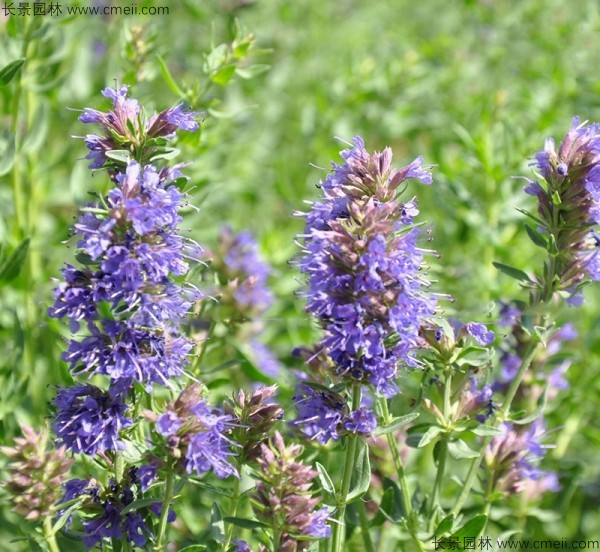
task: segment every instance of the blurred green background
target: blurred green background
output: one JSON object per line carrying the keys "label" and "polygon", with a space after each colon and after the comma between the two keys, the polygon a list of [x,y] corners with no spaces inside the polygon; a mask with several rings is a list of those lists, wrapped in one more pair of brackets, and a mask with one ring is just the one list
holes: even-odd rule
{"label": "blurred green background", "polygon": [[[259,238],[264,256],[274,265],[273,288],[279,299],[267,324],[266,339],[288,366],[292,347],[309,343],[316,333],[294,291],[299,289],[298,275],[288,262],[298,251],[293,237],[302,230],[302,221],[291,214],[319,195],[316,185],[344,145],[342,141],[361,134],[370,150],[392,145],[397,165],[406,164],[419,154],[435,166],[433,186],[415,186],[406,193],[418,195],[422,218],[431,226],[431,243],[442,257],[431,261],[437,291],[450,293],[456,301],[444,303],[446,314],[486,322],[497,313],[494,301],[526,296],[514,282],[495,271],[493,259],[532,271],[544,262],[525,236],[517,207],[534,208],[515,175],[531,176],[529,159],[549,135],[560,139],[575,116],[600,121],[600,7],[596,0],[456,0],[398,1],[320,0],[180,0],[163,16],[36,16],[26,29],[22,18],[0,16],[0,67],[23,56],[26,60],[19,75],[0,89],[0,240],[6,257],[28,236],[32,242],[22,271],[0,282],[0,436],[7,441],[18,431],[18,421],[41,425],[54,392],[52,386],[70,381],[60,355],[68,328],[44,314],[51,301],[53,282],[70,253],[63,243],[78,206],[87,200],[89,191],[103,191],[110,185],[103,173],[89,174],[83,141],[71,138],[90,132],[71,109],[106,106],[98,91],[117,82],[132,85],[132,95],[150,108],[162,109],[180,100],[178,88],[197,110],[206,112],[201,134],[185,136],[179,143],[194,188],[193,203],[201,208],[200,214],[190,210],[184,221],[195,239],[211,248],[224,221],[238,230],[249,229]],[[600,427],[597,416],[599,391],[600,335],[597,306],[600,293],[588,289],[586,306],[564,312],[565,319],[574,319],[581,336],[574,346],[575,361],[567,376],[572,386],[552,405],[548,423],[559,446],[550,453],[549,465],[559,471],[563,491],[545,499],[544,507],[529,524],[532,536],[600,538]],[[27,530],[6,505],[0,521],[0,541]],[[219,44],[242,43],[250,32],[255,40],[249,51],[235,59],[224,58]]]}

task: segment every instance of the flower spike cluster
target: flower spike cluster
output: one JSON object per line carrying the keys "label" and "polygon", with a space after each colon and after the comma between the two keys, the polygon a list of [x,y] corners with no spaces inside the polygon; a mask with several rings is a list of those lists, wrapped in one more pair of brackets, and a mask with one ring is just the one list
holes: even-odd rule
{"label": "flower spike cluster", "polygon": [[388,397],[397,393],[395,379],[398,362],[414,363],[411,354],[418,342],[418,332],[422,319],[433,314],[436,300],[425,292],[428,283],[421,271],[423,264],[423,252],[417,245],[419,230],[411,226],[414,217],[418,212],[414,201],[403,203],[397,199],[397,189],[408,177],[431,183],[431,174],[422,167],[421,157],[402,169],[391,168],[392,154],[389,148],[380,153],[368,154],[361,139],[356,137],[353,148],[341,153],[346,162],[341,166],[334,165],[334,170],[322,184],[323,200],[315,203],[308,214],[304,237],[304,253],[300,261],[301,271],[308,276],[307,310],[320,321],[326,332],[322,343],[335,363],[337,375],[372,384],[378,392]]}
{"label": "flower spike cluster", "polygon": [[268,444],[261,444],[261,455],[257,460],[263,481],[257,484],[255,500],[253,506],[256,515],[259,520],[273,528],[273,532],[281,536],[278,550],[288,552],[306,550],[312,544],[310,538],[314,540],[329,537],[332,529],[326,524],[330,511],[325,507],[315,510],[321,499],[311,496],[311,486],[318,473],[297,459],[303,450],[299,445],[286,445],[280,433],[276,432]]}
{"label": "flower spike cluster", "polygon": [[[88,331],[71,340],[63,357],[74,375],[107,376],[110,384],[106,390],[90,385],[80,385],[60,391],[56,399],[57,414],[53,427],[61,441],[75,452],[89,454],[120,449],[119,432],[132,424],[124,415],[127,408],[122,400],[135,381],[149,388],[153,384],[168,385],[170,379],[182,374],[192,345],[178,334],[178,324],[187,314],[193,302],[201,298],[199,291],[189,285],[183,286],[175,280],[187,273],[190,261],[195,263],[201,256],[200,246],[178,234],[181,218],[178,213],[184,202],[184,196],[172,179],[181,174],[129,160],[118,173],[112,166],[115,187],[101,200],[84,208],[74,228],[79,236],[77,257],[82,267],[67,265],[63,270],[64,281],[56,287],[54,303],[47,311],[51,317],[70,319],[72,332],[79,331],[82,325]],[[112,136],[124,136],[134,128],[143,131],[132,123],[141,112],[137,101],[126,97],[127,87],[105,90],[104,95],[114,100],[114,110],[107,113],[86,109],[81,117],[84,122],[97,122]],[[171,134],[177,126],[162,125]],[[168,115],[160,114],[157,119],[163,120]],[[118,147],[111,141],[110,148]]]}
{"label": "flower spike cluster", "polygon": [[600,282],[600,258],[598,254],[600,238],[593,227],[600,224],[600,124],[580,124],[578,117],[573,119],[573,124],[558,148],[552,138],[547,139],[543,150],[537,154],[532,164],[536,167],[543,179],[539,182],[529,181],[524,191],[537,198],[540,232],[539,242],[546,244],[551,256],[546,269],[544,292],[547,300],[556,290],[571,293],[570,304],[581,304],[582,299],[579,293],[580,285],[588,278]]}
{"label": "flower spike cluster", "polygon": [[102,91],[103,96],[112,100],[113,108],[106,113],[90,108],[85,108],[79,118],[82,123],[100,125],[103,131],[102,135],[88,134],[83,140],[90,151],[86,158],[91,160],[90,169],[108,168],[112,172],[115,168],[114,161],[119,161],[121,152],[129,153],[135,159],[139,159],[144,164],[151,161],[153,157],[170,152],[164,147],[178,129],[194,132],[198,130],[199,126],[196,120],[199,114],[185,109],[181,103],[147,119],[141,106],[136,99],[128,98],[128,86],[123,86],[118,89],[107,88]]}
{"label": "flower spike cluster", "polygon": [[[162,458],[162,462],[125,468],[122,453],[130,432],[142,422],[132,407],[157,385],[175,388],[188,362],[192,344],[179,333],[179,326],[202,295],[195,287],[181,282],[193,264],[202,258],[201,246],[181,235],[179,227],[185,195],[180,189],[187,181],[178,167],[160,167],[150,163],[166,152],[164,146],[178,128],[193,131],[198,128],[194,113],[183,110],[181,104],[146,119],[138,101],[127,97],[127,86],[117,90],[107,89],[102,93],[113,101],[113,109],[106,113],[86,108],[79,120],[100,125],[104,135],[86,137],[93,168],[106,168],[115,187],[104,196],[83,208],[75,226],[79,266],[67,265],[63,271],[64,280],[55,288],[54,304],[47,311],[51,317],[69,319],[73,335],[63,356],[76,380],[83,377],[84,381],[59,391],[54,402],[56,413],[52,425],[60,444],[73,453],[97,456],[114,469],[115,478],[103,483],[90,478],[67,481],[62,501],[80,500],[84,533],[83,543],[92,548],[106,538],[123,539],[142,547],[153,537],[151,512],[159,518],[161,527],[175,518],[169,513],[162,517],[160,500],[137,509],[123,512],[133,501],[143,498],[159,469],[171,468],[180,457],[186,470],[200,474],[212,469],[219,478],[237,474],[228,460],[233,443],[228,437],[231,417],[209,407],[192,388],[174,404],[182,408],[168,411],[157,419],[158,443],[147,439],[145,457]],[[178,447],[184,449],[184,456],[165,460],[163,454]]]}
{"label": "flower spike cluster", "polygon": [[[431,173],[423,166],[421,156],[400,170],[392,168],[392,152],[388,147],[381,153],[368,154],[361,138],[355,137],[352,148],[340,152],[345,162],[341,165],[333,164],[333,170],[321,184],[323,196],[306,215],[306,227],[303,235],[304,251],[299,263],[301,270],[308,278],[307,311],[319,321],[325,332],[320,347],[330,358],[334,380],[340,378],[347,383],[356,382],[372,386],[378,394],[390,398],[399,391],[395,382],[399,364],[415,366],[413,353],[419,342],[419,329],[423,321],[434,314],[437,299],[427,292],[429,284],[424,273],[424,252],[418,245],[420,230],[413,225],[413,219],[419,212],[414,199],[404,202],[398,200],[399,188],[410,177],[428,185],[432,182]],[[336,401],[304,386],[298,396],[299,417],[296,422],[307,435],[318,438],[320,442],[339,438],[338,429],[367,433],[375,428],[375,415],[363,411],[347,412],[343,401]]]}

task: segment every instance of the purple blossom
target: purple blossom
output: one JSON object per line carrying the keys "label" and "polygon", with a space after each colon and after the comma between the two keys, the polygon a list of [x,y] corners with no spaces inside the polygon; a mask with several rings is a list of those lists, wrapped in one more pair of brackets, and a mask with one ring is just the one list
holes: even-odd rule
{"label": "purple blossom", "polygon": [[[600,220],[600,125],[582,123],[575,117],[571,127],[558,147],[553,139],[547,139],[543,151],[537,154],[532,164],[538,169],[544,181],[543,186],[530,181],[525,191],[535,194],[538,204],[538,214],[541,221],[541,232],[552,234],[559,247],[557,257],[558,261],[553,268],[554,276],[553,291],[574,291],[587,277],[600,282],[600,259],[597,254],[600,241],[595,238],[594,231],[589,231],[590,224],[598,224]],[[582,301],[578,294],[570,298],[569,303],[576,306]],[[560,241],[556,238],[560,231]]]}
{"label": "purple blossom", "polygon": [[59,440],[75,453],[84,453],[90,455],[109,450],[118,450],[124,447],[118,438],[121,430],[130,426],[132,421],[123,416],[127,408],[120,400],[92,385],[76,385],[72,387],[60,390],[54,402],[57,412],[52,426],[57,435]]}
{"label": "purple blossom", "polygon": [[320,444],[324,444],[331,440],[339,440],[339,431],[345,412],[345,403],[341,397],[325,390],[318,391],[307,385],[300,385],[294,398],[297,414],[294,424],[306,435],[317,440]]}
{"label": "purple blossom", "polygon": [[103,538],[116,539],[122,538],[123,532],[121,516],[119,508],[110,503],[106,503],[103,507],[103,514],[92,519],[84,522],[84,530],[85,534],[82,540],[85,546],[92,548],[103,540]]}
{"label": "purple blossom", "polygon": [[[148,507],[156,517],[160,519],[162,515],[162,502],[155,502]],[[171,508],[167,515],[167,523],[173,523],[177,518],[175,513]]]}
{"label": "purple blossom", "polygon": [[350,413],[343,423],[344,429],[352,433],[359,433],[365,435],[369,435],[377,428],[377,417],[372,411],[366,408],[360,408]]}
{"label": "purple blossom", "polygon": [[491,344],[495,339],[495,335],[493,331],[487,329],[486,325],[470,322],[465,324],[465,328],[466,332],[474,338],[479,344],[483,346],[487,346]]}
{"label": "purple blossom", "polygon": [[[410,177],[427,184],[433,181],[420,156],[402,169],[392,169],[392,153],[389,148],[371,155],[366,151],[362,138],[356,137],[351,148],[341,152],[343,165],[333,164],[333,169],[321,184],[323,196],[306,215],[306,225],[302,236],[304,249],[299,262],[301,272],[307,277],[307,311],[319,321],[324,330],[319,352],[329,357],[333,376],[372,385],[378,394],[390,398],[399,392],[395,382],[399,365],[416,366],[414,353],[420,344],[419,331],[424,320],[433,315],[437,300],[426,292],[429,284],[424,274],[424,251],[418,247],[419,229],[411,226],[418,209],[414,198],[402,204],[398,199],[398,187]],[[376,425],[375,415],[361,408],[347,416],[344,396],[337,399],[335,394],[300,386],[296,401],[298,417],[294,423],[305,435],[317,439],[321,444],[338,439],[340,430],[370,433]]]}
{"label": "purple blossom", "polygon": [[243,540],[238,539],[234,539],[235,548],[233,552],[252,552],[247,542]]}
{"label": "purple blossom", "polygon": [[230,441],[216,426],[208,431],[198,433],[193,435],[190,440],[186,454],[186,471],[189,473],[195,472],[199,475],[212,469],[217,477],[222,478],[228,477],[233,475],[239,477],[238,473],[234,466],[230,462],[229,457],[233,455],[230,449]]}
{"label": "purple blossom", "polygon": [[156,425],[158,430],[163,436],[168,437],[177,433],[177,432],[181,427],[183,423],[175,413],[171,411],[167,411],[159,416],[158,420]]}
{"label": "purple blossom", "polygon": [[136,471],[136,477],[142,491],[146,491],[152,483],[157,477],[157,467],[151,464],[140,466]]}
{"label": "purple blossom", "polygon": [[331,534],[331,527],[325,523],[329,520],[329,510],[327,507],[323,507],[312,514],[311,519],[306,530],[307,535],[318,538],[329,538]]}
{"label": "purple blossom", "polygon": [[183,108],[183,103],[146,118],[138,101],[128,97],[128,86],[123,86],[118,89],[107,88],[102,91],[103,95],[112,101],[112,109],[106,112],[88,108],[84,109],[78,120],[86,124],[96,124],[101,127],[102,135],[86,135],[85,140],[86,145],[90,151],[87,158],[92,160],[90,168],[96,169],[104,167],[109,162],[115,164],[114,160],[108,158],[106,153],[115,150],[136,151],[140,143],[144,143],[145,161],[151,159],[153,154],[157,151],[157,146],[149,143],[147,139],[160,138],[167,140],[172,139],[178,129],[194,132],[200,127],[195,119],[199,114]]}
{"label": "purple blossom", "polygon": [[63,356],[64,360],[68,362],[74,374],[88,373],[109,375],[113,380],[132,379],[145,384],[157,383],[166,385],[169,379],[182,374],[192,346],[185,338],[172,336],[167,330],[160,331],[143,329],[130,322],[120,322],[104,321],[100,329],[94,325],[88,325],[90,335],[80,341],[72,340]]}
{"label": "purple blossom", "polygon": [[191,132],[196,132],[199,128],[198,122],[194,119],[200,114],[191,111],[183,109],[183,103],[181,103],[165,112],[165,117],[167,121],[181,129]]}

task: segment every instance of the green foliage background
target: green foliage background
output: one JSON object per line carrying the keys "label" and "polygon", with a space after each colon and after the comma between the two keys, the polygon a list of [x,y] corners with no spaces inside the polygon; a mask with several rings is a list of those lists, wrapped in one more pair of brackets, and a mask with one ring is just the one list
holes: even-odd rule
{"label": "green foliage background", "polygon": [[[169,16],[110,16],[36,17],[36,29],[26,45],[20,18],[0,19],[0,67],[21,56],[27,58],[19,77],[0,89],[0,241],[7,256],[27,237],[32,238],[27,260],[17,277],[2,282],[0,305],[0,437],[7,442],[18,430],[18,420],[39,426],[47,415],[54,385],[68,383],[69,376],[60,355],[68,328],[44,314],[52,298],[52,281],[70,254],[63,244],[78,205],[86,201],[88,190],[101,191],[109,185],[103,174],[89,175],[83,141],[71,138],[89,132],[69,108],[104,107],[98,91],[116,82],[133,84],[132,94],[148,106],[161,109],[179,100],[174,84],[206,115],[200,137],[190,135],[181,140],[182,160],[193,162],[186,170],[195,186],[194,202],[202,211],[189,211],[184,222],[196,239],[210,248],[223,221],[238,229],[251,229],[259,238],[264,255],[276,267],[272,285],[279,299],[266,327],[268,341],[290,368],[297,367],[289,354],[293,347],[310,343],[318,333],[304,313],[296,271],[287,263],[298,252],[293,238],[302,228],[302,221],[291,214],[319,194],[315,186],[326,173],[310,164],[328,168],[345,141],[359,133],[370,150],[392,145],[398,166],[422,154],[427,163],[435,164],[433,186],[415,188],[422,214],[431,226],[432,245],[442,256],[431,261],[437,291],[450,293],[456,301],[444,303],[447,314],[459,313],[463,320],[487,321],[496,314],[495,301],[525,295],[516,284],[493,269],[493,259],[531,271],[543,263],[527,239],[517,207],[533,207],[514,175],[530,175],[528,160],[549,135],[561,138],[575,116],[600,121],[600,8],[596,0],[396,1],[184,0],[171,4]],[[546,497],[543,507],[528,520],[528,537],[599,538],[600,521],[600,427],[597,420],[600,356],[600,325],[597,314],[599,292],[587,289],[587,305],[564,315],[575,322],[581,336],[573,347],[576,360],[567,377],[573,385],[553,404],[548,423],[557,444],[547,463],[561,474],[562,492]],[[233,41],[253,32],[255,55],[242,58],[235,73],[225,68],[217,45]],[[0,542],[27,533],[27,526],[4,505],[0,519]],[[415,478],[431,469],[430,458],[418,457],[411,474]],[[10,153],[14,129],[19,137],[17,153]],[[160,59],[171,73],[174,82],[167,83]],[[17,128],[12,128],[15,109],[20,113]],[[186,522],[199,514],[181,513]],[[236,31],[236,20],[247,32]],[[21,193],[15,197],[15,178]]]}

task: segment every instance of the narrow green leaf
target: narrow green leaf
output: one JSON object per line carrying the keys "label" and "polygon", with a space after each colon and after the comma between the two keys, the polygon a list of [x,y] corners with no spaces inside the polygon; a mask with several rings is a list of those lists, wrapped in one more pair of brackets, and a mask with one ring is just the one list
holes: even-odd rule
{"label": "narrow green leaf", "polygon": [[549,390],[550,386],[547,384],[538,402],[536,409],[530,414],[520,418],[511,418],[509,421],[518,425],[524,425],[528,424],[532,422],[542,415],[546,407],[547,403]]}
{"label": "narrow green leaf", "polygon": [[406,415],[399,417],[393,419],[387,426],[378,428],[374,433],[375,436],[380,436],[392,432],[416,419],[420,414],[417,412],[413,412]]}
{"label": "narrow green leaf", "polygon": [[194,544],[187,546],[184,548],[179,550],[179,552],[201,552],[207,549],[207,545],[197,544]]}
{"label": "narrow green leaf", "polygon": [[240,68],[239,67],[235,70],[237,75],[244,79],[250,79],[255,77],[269,70],[271,65],[265,64],[255,64],[248,67]]}
{"label": "narrow green leaf", "polygon": [[418,443],[417,448],[421,448],[427,445],[437,436],[444,431],[441,427],[435,425],[432,426],[423,434]]}
{"label": "narrow green leaf", "polygon": [[318,472],[321,485],[326,492],[330,494],[335,494],[335,487],[327,471],[323,465],[318,462],[317,461],[315,465]]}
{"label": "narrow green leaf", "polygon": [[154,497],[149,498],[144,498],[136,500],[127,505],[122,511],[121,509],[121,514],[124,515],[130,512],[138,510],[146,507],[156,503],[161,503],[161,501]]}
{"label": "narrow green leaf", "polygon": [[363,441],[360,450],[359,450],[355,466],[354,475],[352,486],[347,498],[347,503],[353,502],[363,496],[369,490],[371,479],[371,470],[367,444]]}
{"label": "narrow green leaf", "polygon": [[451,531],[454,521],[454,514],[450,514],[444,518],[439,524],[435,530],[434,535],[437,537],[442,535]]}
{"label": "narrow green leaf", "polygon": [[185,93],[179,86],[171,74],[166,63],[160,55],[156,55],[157,59],[163,79],[170,90],[175,94],[182,98],[187,97]]}
{"label": "narrow green leaf", "polygon": [[210,78],[213,82],[222,86],[227,85],[234,75],[236,71],[236,66],[232,64],[228,64],[220,67],[215,71],[210,74]]}
{"label": "narrow green leaf", "polygon": [[528,235],[533,243],[541,248],[546,249],[548,245],[547,239],[538,231],[528,224],[524,224]]}
{"label": "narrow green leaf", "polygon": [[26,259],[30,242],[30,238],[27,238],[22,241],[12,254],[6,259],[0,268],[0,281],[4,282],[8,282],[16,278],[21,271]]}
{"label": "narrow green leaf", "polygon": [[386,520],[398,525],[402,520],[406,518],[406,514],[400,487],[396,482],[384,476],[383,481],[384,492],[381,499],[378,512],[373,520],[373,526],[382,525]]}
{"label": "narrow green leaf", "polygon": [[25,58],[20,58],[11,62],[5,66],[0,70],[0,86],[6,86],[15,77],[21,68],[25,61]]}
{"label": "narrow green leaf", "polygon": [[481,436],[487,436],[491,435],[493,436],[498,435],[502,435],[503,431],[497,428],[491,426],[485,425],[480,425],[475,428],[469,430],[476,435]]}
{"label": "narrow green leaf", "polygon": [[467,537],[476,538],[480,533],[485,526],[487,521],[487,516],[484,514],[479,514],[472,518],[467,522],[456,532],[450,537],[456,539],[456,538],[461,539]]}
{"label": "narrow green leaf", "polygon": [[524,272],[519,269],[510,266],[502,263],[496,262],[491,263],[499,270],[505,274],[517,280],[522,281],[531,282],[529,276]]}
{"label": "narrow green leaf", "polygon": [[172,160],[180,154],[180,150],[176,148],[164,148],[159,150],[150,157],[151,161],[160,160],[158,159],[168,160]]}
{"label": "narrow green leaf", "polygon": [[106,157],[113,160],[126,164],[130,161],[131,157],[130,152],[126,150],[110,150],[105,153]]}
{"label": "narrow green leaf", "polygon": [[248,529],[259,529],[267,527],[266,525],[262,523],[255,520],[251,520],[243,518],[233,517],[225,517],[223,521],[230,524],[243,528]]}
{"label": "narrow green leaf", "polygon": [[217,542],[221,543],[225,542],[225,531],[223,518],[219,507],[216,502],[212,504],[211,516],[210,535],[211,539]]}
{"label": "narrow green leaf", "polygon": [[76,502],[66,509],[59,518],[53,526],[51,531],[53,535],[57,534],[61,529],[67,522],[69,518],[76,510],[80,509],[83,499],[77,499]]}
{"label": "narrow green leaf", "polygon": [[475,458],[479,456],[479,452],[470,449],[464,441],[458,439],[457,441],[448,441],[448,451],[453,458],[458,460],[466,458]]}

